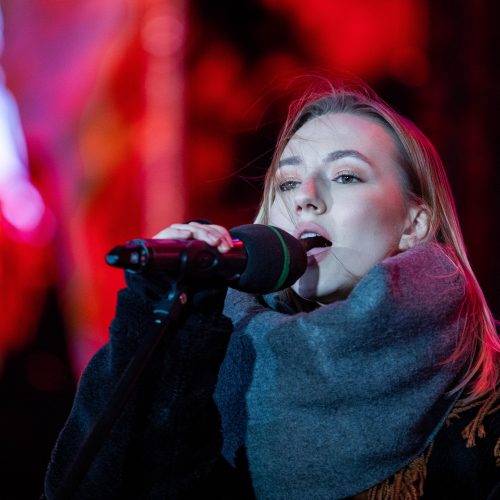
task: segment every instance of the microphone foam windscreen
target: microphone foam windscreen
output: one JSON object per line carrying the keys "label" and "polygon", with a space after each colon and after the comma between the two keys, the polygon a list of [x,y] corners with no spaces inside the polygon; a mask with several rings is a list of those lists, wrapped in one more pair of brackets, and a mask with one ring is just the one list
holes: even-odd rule
{"label": "microphone foam windscreen", "polygon": [[247,263],[244,271],[238,279],[230,283],[231,287],[250,293],[263,294],[274,292],[291,286],[305,271],[307,264],[307,257],[301,243],[294,237],[285,231],[276,227],[262,224],[249,224],[236,227],[230,230],[232,237],[241,240],[247,253]]}

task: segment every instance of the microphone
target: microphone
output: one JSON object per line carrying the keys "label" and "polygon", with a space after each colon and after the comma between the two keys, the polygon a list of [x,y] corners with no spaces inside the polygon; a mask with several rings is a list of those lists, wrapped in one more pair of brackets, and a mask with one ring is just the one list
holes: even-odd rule
{"label": "microphone", "polygon": [[292,285],[305,271],[307,264],[306,251],[300,241],[288,233],[274,226],[258,224],[248,224],[233,228],[229,232],[233,238],[234,247],[224,254],[204,242],[197,240],[165,239],[136,239],[114,248],[105,256],[108,265],[138,272],[161,272],[196,284],[223,281],[229,286],[248,293],[265,294],[284,289]]}

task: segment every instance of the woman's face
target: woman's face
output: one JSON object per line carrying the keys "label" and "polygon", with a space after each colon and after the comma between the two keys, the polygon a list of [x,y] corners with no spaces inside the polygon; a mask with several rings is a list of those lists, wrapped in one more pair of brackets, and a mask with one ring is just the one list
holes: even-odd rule
{"label": "woman's face", "polygon": [[402,174],[394,141],[384,127],[365,117],[343,113],[325,115],[308,121],[293,135],[282,154],[276,176],[276,196],[271,208],[269,223],[283,229],[299,238],[315,235],[323,236],[333,244],[329,247],[320,247],[309,250],[307,271],[292,287],[304,299],[326,303],[345,297],[361,277],[377,262],[398,251],[401,237],[409,223],[408,209],[402,189]]}

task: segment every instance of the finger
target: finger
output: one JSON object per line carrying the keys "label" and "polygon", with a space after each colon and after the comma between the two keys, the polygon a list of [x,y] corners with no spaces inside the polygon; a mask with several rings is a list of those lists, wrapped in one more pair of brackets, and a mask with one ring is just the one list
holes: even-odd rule
{"label": "finger", "polygon": [[210,224],[211,225],[196,223],[198,222],[193,222],[189,224],[197,229],[195,234],[200,235],[206,234],[208,239],[211,244],[216,245],[219,250],[225,251],[233,247],[232,237],[231,236],[226,228],[222,226]]}
{"label": "finger", "polygon": [[222,253],[224,253],[232,247],[232,242],[228,234],[224,228],[211,225],[205,225],[194,223],[193,226],[193,234],[194,238],[201,240],[218,249]]}
{"label": "finger", "polygon": [[232,237],[229,232],[225,227],[221,226],[214,225],[214,229],[218,231],[220,235],[221,239],[219,244],[217,248],[218,248],[219,251],[223,253],[227,251],[233,247],[234,245]]}
{"label": "finger", "polygon": [[185,224],[174,224],[162,230],[152,237],[155,239],[192,239],[192,229],[189,225]]}
{"label": "finger", "polygon": [[196,222],[192,222],[188,224],[173,224],[167,228],[159,232],[154,238],[167,239],[194,239],[202,241],[218,249],[221,253],[225,253],[233,246],[231,237],[226,229],[222,226],[201,224]]}

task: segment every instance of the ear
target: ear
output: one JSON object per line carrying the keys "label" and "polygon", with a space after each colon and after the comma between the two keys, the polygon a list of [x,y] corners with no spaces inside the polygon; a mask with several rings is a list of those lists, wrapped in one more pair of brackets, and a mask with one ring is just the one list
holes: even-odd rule
{"label": "ear", "polygon": [[405,227],[399,242],[399,250],[403,251],[412,248],[417,244],[425,240],[428,235],[430,227],[430,211],[426,205],[412,205],[409,209]]}

